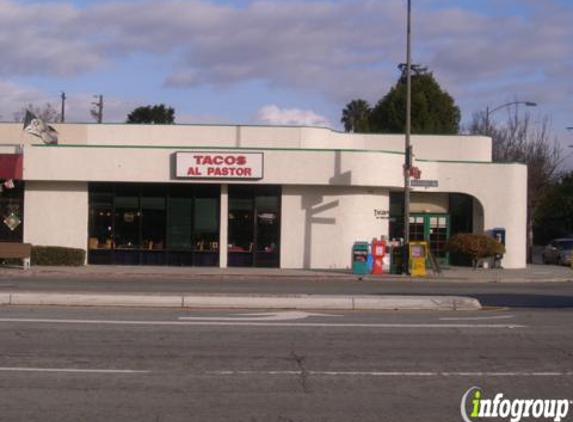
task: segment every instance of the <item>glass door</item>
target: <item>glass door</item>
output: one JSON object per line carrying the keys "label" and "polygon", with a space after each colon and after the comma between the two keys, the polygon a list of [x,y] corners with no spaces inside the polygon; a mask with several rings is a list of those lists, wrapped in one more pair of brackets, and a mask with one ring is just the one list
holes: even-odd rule
{"label": "glass door", "polygon": [[255,265],[258,267],[279,267],[279,249],[280,227],[279,228],[280,219],[278,210],[266,209],[257,209],[256,218],[256,244]]}
{"label": "glass door", "polygon": [[441,265],[447,265],[449,262],[449,254],[446,249],[446,244],[449,238],[449,215],[434,215],[429,217],[429,222],[427,230],[430,248],[434,256]]}
{"label": "glass door", "polygon": [[228,251],[228,266],[279,267],[280,251],[280,186],[253,186],[231,185],[229,189]]}
{"label": "glass door", "polygon": [[445,246],[450,236],[450,216],[447,214],[415,214],[410,217],[410,241],[427,241],[429,245],[430,250],[440,265],[449,265],[449,254],[446,250]]}

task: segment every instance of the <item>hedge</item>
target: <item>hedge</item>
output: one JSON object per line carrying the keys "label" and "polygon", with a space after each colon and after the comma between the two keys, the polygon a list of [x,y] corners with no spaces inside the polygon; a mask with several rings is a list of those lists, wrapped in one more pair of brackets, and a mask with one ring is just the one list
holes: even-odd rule
{"label": "hedge", "polygon": [[472,259],[474,269],[476,268],[480,260],[486,258],[505,254],[505,246],[491,236],[483,234],[465,233],[458,233],[450,238],[445,248],[450,252],[462,254]]}
{"label": "hedge", "polygon": [[85,264],[86,251],[82,249],[52,246],[33,246],[31,256],[31,265],[54,266],[81,266]]}

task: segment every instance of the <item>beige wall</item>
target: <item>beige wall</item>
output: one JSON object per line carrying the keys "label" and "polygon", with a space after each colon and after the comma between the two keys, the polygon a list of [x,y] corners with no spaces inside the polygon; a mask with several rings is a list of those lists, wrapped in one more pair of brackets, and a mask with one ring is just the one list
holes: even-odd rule
{"label": "beige wall", "polygon": [[354,241],[369,241],[374,237],[388,234],[388,219],[377,219],[374,214],[374,210],[389,210],[389,190],[380,188],[372,189],[314,186],[287,186],[283,188],[281,232],[281,268],[349,268],[351,248]]}
{"label": "beige wall", "polygon": [[41,246],[60,246],[87,249],[88,221],[88,198],[87,183],[79,182],[26,182],[24,202],[24,241]]}
{"label": "beige wall", "polygon": [[439,193],[412,192],[410,210],[413,213],[449,213],[449,194]]}
{"label": "beige wall", "polygon": [[[248,147],[252,148],[311,149],[330,149],[378,151],[387,151],[399,153],[403,158],[404,144],[404,135],[380,134],[353,134],[334,131],[326,128],[306,127],[192,125],[147,125],[125,124],[53,124],[59,135],[59,145],[95,145],[177,147],[208,147],[227,148]],[[477,136],[458,136],[414,135],[411,139],[414,155],[418,159],[484,162],[491,161],[491,138]],[[40,139],[24,132],[20,123],[0,123],[0,144],[30,144],[41,143]]]}
{"label": "beige wall", "polygon": [[[413,188],[413,198],[419,192],[424,193],[428,199],[431,194],[440,194],[431,206],[447,207],[441,198],[447,193],[466,193],[479,200],[483,207],[483,230],[489,230],[495,227],[507,227],[508,251],[503,263],[508,268],[525,267],[526,167],[518,164],[506,164],[424,161],[418,161],[417,166],[422,170],[422,179],[438,181],[438,188]],[[145,147],[139,148],[85,147],[59,146],[55,147],[25,146],[24,151],[24,178],[29,181],[70,181],[166,182],[189,183],[191,182],[173,179],[172,156],[178,149]],[[302,150],[264,150],[264,179],[245,183],[272,184],[287,186],[322,186],[345,187],[354,189],[401,188],[403,184],[402,169],[403,157],[398,154],[362,151]],[[219,181],[202,181],[202,183],[214,183]],[[361,223],[349,221],[350,226]],[[371,206],[367,199],[365,205]],[[324,264],[330,265],[327,259]]]}

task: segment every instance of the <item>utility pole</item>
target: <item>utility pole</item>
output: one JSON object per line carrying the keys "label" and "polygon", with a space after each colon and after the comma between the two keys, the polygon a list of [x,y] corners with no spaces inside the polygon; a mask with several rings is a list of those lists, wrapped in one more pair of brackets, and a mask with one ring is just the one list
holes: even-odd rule
{"label": "utility pole", "polygon": [[61,96],[61,123],[64,123],[65,121],[65,102],[67,97],[66,96],[65,92],[62,91]]}
{"label": "utility pole", "polygon": [[92,116],[96,119],[97,123],[102,123],[103,117],[103,95],[99,94],[101,95],[94,95],[94,98],[96,98],[99,100],[96,102],[92,102],[92,104],[96,106],[96,110],[92,109],[91,112]]}
{"label": "utility pole", "polygon": [[408,0],[407,7],[407,45],[406,76],[406,117],[405,140],[404,186],[404,240],[403,269],[404,274],[409,274],[408,251],[407,253],[410,235],[409,225],[410,213],[410,172],[412,165],[412,148],[410,139],[411,135],[411,46],[411,0]]}

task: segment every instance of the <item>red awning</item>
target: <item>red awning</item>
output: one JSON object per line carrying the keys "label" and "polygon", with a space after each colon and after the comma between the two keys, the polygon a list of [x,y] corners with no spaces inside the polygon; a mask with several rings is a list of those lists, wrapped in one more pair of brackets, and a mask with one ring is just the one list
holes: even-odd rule
{"label": "red awning", "polygon": [[11,179],[22,180],[23,176],[23,154],[0,154],[0,179]]}

